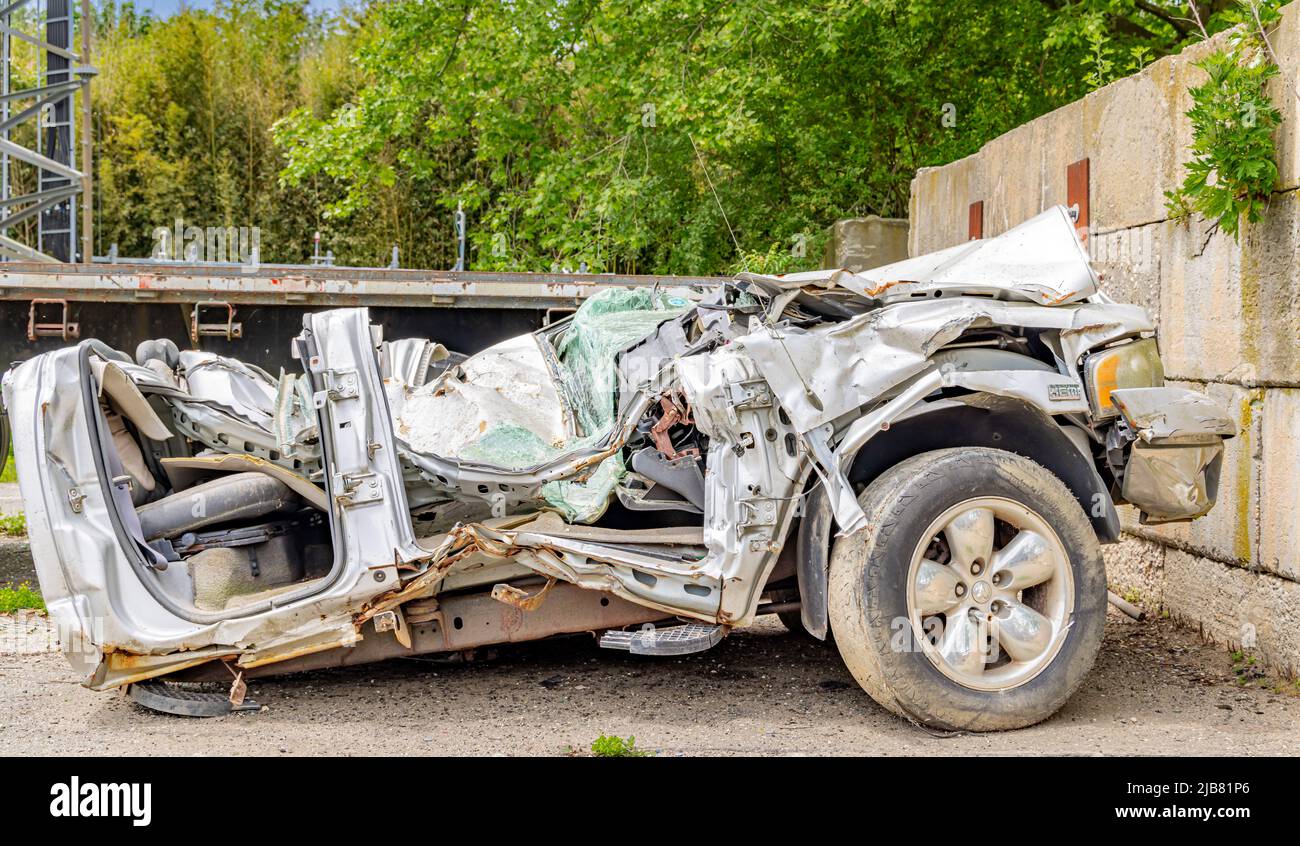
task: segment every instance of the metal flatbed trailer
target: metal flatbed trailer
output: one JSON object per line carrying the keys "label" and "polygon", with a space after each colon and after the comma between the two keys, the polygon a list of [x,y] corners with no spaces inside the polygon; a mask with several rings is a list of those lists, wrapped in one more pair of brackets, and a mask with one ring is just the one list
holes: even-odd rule
{"label": "metal flatbed trailer", "polygon": [[82,302],[187,303],[218,299],[234,304],[329,307],[354,306],[450,307],[540,309],[569,306],[605,287],[708,285],[723,282],[723,277],[562,273],[525,273],[363,268],[299,265],[261,265],[255,269],[228,264],[193,264],[164,262],[65,264],[7,262],[0,265],[0,299],[60,298]]}
{"label": "metal flatbed trailer", "polygon": [[[582,300],[607,287],[659,286],[664,288],[720,284],[722,277],[451,271],[299,265],[260,265],[255,269],[239,265],[168,262],[97,262],[90,264],[0,262],[0,372],[21,360],[92,337],[132,354],[140,340],[168,337],[184,348],[200,348],[254,362],[271,372],[300,369],[289,354],[289,339],[301,332],[303,313],[327,308],[367,305],[389,339],[424,336],[467,355],[570,314]],[[8,445],[8,427],[0,416],[0,465]]]}
{"label": "metal flatbed trailer", "polygon": [[278,366],[291,367],[287,340],[300,330],[303,312],[343,306],[369,306],[390,337],[428,337],[460,352],[470,353],[540,326],[573,310],[581,300],[606,287],[715,285],[724,280],[719,277],[446,271],[265,264],[254,269],[238,265],[155,262],[64,264],[6,262],[0,265],[0,366],[92,336],[129,353],[145,338],[170,337],[181,347],[201,348],[249,359],[273,370]]}

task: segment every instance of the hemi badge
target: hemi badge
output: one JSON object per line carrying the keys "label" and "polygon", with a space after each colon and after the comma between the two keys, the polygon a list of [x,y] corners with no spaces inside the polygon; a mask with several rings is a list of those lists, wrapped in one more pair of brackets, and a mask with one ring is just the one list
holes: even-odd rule
{"label": "hemi badge", "polygon": [[1048,385],[1048,396],[1051,401],[1065,401],[1081,399],[1082,395],[1081,386],[1077,383],[1072,382],[1070,383],[1057,383]]}

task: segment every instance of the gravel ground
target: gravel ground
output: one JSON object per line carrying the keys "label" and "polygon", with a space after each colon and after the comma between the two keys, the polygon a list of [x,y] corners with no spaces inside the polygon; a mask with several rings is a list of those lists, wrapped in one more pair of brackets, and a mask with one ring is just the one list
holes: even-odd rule
{"label": "gravel ground", "polygon": [[1296,685],[1262,678],[1243,687],[1227,652],[1201,644],[1195,634],[1164,621],[1136,623],[1112,612],[1104,648],[1093,674],[1073,700],[1051,720],[1027,730],[989,735],[932,736],[878,708],[854,683],[833,649],[789,634],[773,616],[733,635],[708,653],[676,659],[652,659],[599,649],[584,637],[502,648],[494,657],[461,665],[413,659],[252,682],[249,695],[264,705],[263,711],[202,720],[146,712],[119,695],[82,689],[59,653],[17,654],[4,632],[39,631],[43,619],[0,619],[0,750],[9,755],[271,755],[356,754],[381,755],[552,755],[584,752],[599,734],[635,735],[637,747],[663,755],[945,755],[949,754],[1204,755],[1300,754],[1300,696]]}

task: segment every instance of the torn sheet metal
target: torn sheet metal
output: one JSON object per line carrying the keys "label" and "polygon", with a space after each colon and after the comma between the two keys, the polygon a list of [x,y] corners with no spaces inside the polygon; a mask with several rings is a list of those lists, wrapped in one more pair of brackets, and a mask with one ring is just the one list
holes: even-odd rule
{"label": "torn sheet metal", "polygon": [[424,478],[441,488],[466,487],[467,468],[477,466],[515,472],[553,467],[573,455],[573,470],[565,475],[547,471],[537,484],[477,482],[468,487],[492,505],[494,515],[523,502],[551,507],[572,522],[592,522],[602,515],[627,472],[616,445],[586,459],[578,454],[612,441],[612,434],[637,421],[617,418],[618,354],[688,308],[690,301],[681,295],[645,289],[608,289],[584,302],[572,319],[544,331],[500,344],[466,360],[423,388],[407,391],[401,401],[397,430],[408,458]]}
{"label": "torn sheet metal", "polygon": [[1191,519],[1207,514],[1215,502],[1224,447],[1220,440],[1212,443],[1163,445],[1141,442],[1134,444],[1125,472],[1122,493],[1124,499],[1141,509],[1143,523],[1159,523]]}
{"label": "torn sheet metal", "polygon": [[494,528],[482,523],[457,526],[428,544],[427,568],[396,590],[367,605],[357,617],[358,624],[408,601],[433,595],[442,579],[462,560],[481,553],[498,559],[517,558],[536,573],[589,588],[609,592],[643,605],[711,621],[717,617],[722,585],[691,535],[661,532],[658,538],[648,536],[634,544],[612,542],[615,536],[590,536],[583,530],[574,531],[550,514],[510,528]]}
{"label": "torn sheet metal", "polygon": [[572,433],[552,370],[536,336],[527,335],[495,345],[408,394],[397,421],[397,432],[411,450],[444,458],[485,462],[513,470],[536,465],[559,452]]}
{"label": "torn sheet metal", "polygon": [[802,500],[800,494],[812,468],[791,423],[749,355],[736,343],[721,346],[706,355],[684,357],[674,364],[699,430],[710,438],[706,455],[704,538],[710,556],[704,564],[725,584],[717,622],[730,625],[748,625],[768,575],[775,565]]}
{"label": "torn sheet metal", "polygon": [[443,345],[426,339],[416,338],[408,338],[383,342],[381,349],[381,374],[384,379],[392,378],[412,388],[424,385],[435,367],[451,360],[451,354]]}
{"label": "torn sheet metal", "polygon": [[888,306],[841,323],[810,330],[789,326],[762,326],[735,342],[749,353],[801,433],[805,433],[880,399],[896,386],[923,370],[933,354],[968,330],[977,328],[1014,327],[1058,330],[1068,377],[1078,378],[1078,359],[1083,351],[1104,341],[1153,330],[1149,315],[1141,308],[1083,303],[1053,307],[970,298],[954,298],[936,302],[921,300]]}
{"label": "torn sheet metal", "polygon": [[[129,371],[143,392],[164,396],[170,406],[178,431],[220,453],[252,454],[310,476],[320,471],[320,452],[317,429],[310,419],[310,393],[300,375],[278,380],[256,366],[208,352],[189,349],[180,353],[179,380],[170,389],[145,380],[148,373],[157,379],[158,369],[146,366]],[[157,365],[157,359],[146,364]]]}
{"label": "torn sheet metal", "polygon": [[1084,300],[1097,292],[1099,282],[1075,231],[1074,223],[1064,206],[1056,206],[996,237],[973,241],[917,257],[857,273],[839,270],[790,274],[779,277],[758,277],[787,285],[829,288],[837,286],[884,303],[926,296],[965,294],[1027,301],[1042,305],[1057,305]]}
{"label": "torn sheet metal", "polygon": [[936,291],[959,290],[964,294],[1003,296],[1027,299],[1041,305],[1057,305],[1080,301],[1097,292],[1098,281],[1075,231],[1074,223],[1063,206],[1056,206],[996,237],[969,242],[947,250],[858,273],[838,284],[867,296],[891,298],[911,297]]}
{"label": "torn sheet metal", "polygon": [[180,353],[180,370],[185,388],[192,396],[201,397],[208,403],[220,406],[233,415],[269,430],[274,416],[276,393],[276,380],[260,368],[237,360],[198,350],[187,350]]}
{"label": "torn sheet metal", "polygon": [[1174,387],[1114,389],[1110,395],[1132,429],[1143,441],[1154,442],[1177,438],[1225,436],[1232,437],[1237,434],[1237,426],[1220,404],[1200,392]]}

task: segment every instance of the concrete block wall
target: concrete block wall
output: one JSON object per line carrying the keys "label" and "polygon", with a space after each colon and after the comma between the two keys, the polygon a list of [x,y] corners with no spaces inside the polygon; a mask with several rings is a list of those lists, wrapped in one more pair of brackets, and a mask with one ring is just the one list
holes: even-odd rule
{"label": "concrete block wall", "polygon": [[827,229],[828,238],[822,261],[822,268],[835,269],[843,268],[856,272],[877,267],[906,259],[908,255],[908,221],[903,219],[887,218],[871,215],[866,217],[840,220]]}
{"label": "concrete block wall", "polygon": [[1110,296],[1146,306],[1157,320],[1159,341],[1169,382],[1192,386],[1222,400],[1236,416],[1242,434],[1228,443],[1216,510],[1194,523],[1144,528],[1131,509],[1122,509],[1127,533],[1124,542],[1106,550],[1109,578],[1117,592],[1137,592],[1142,602],[1198,627],[1209,638],[1232,648],[1253,648],[1267,663],[1293,674],[1300,670],[1300,190],[1300,2],[1285,8],[1282,23],[1271,36],[1282,70],[1270,92],[1284,119],[1277,133],[1279,180],[1264,220],[1244,227],[1238,242],[1198,220],[1183,224],[1168,220],[1163,193],[1182,183],[1191,135],[1189,89],[1205,78],[1194,62],[1225,45],[1229,32],[1192,47],[988,142],[978,153],[947,165],[918,171],[911,189],[909,251],[913,256],[966,241],[970,203],[984,202],[983,235],[994,236],[1067,198],[1066,167],[1084,157],[1090,160],[1088,248]]}

